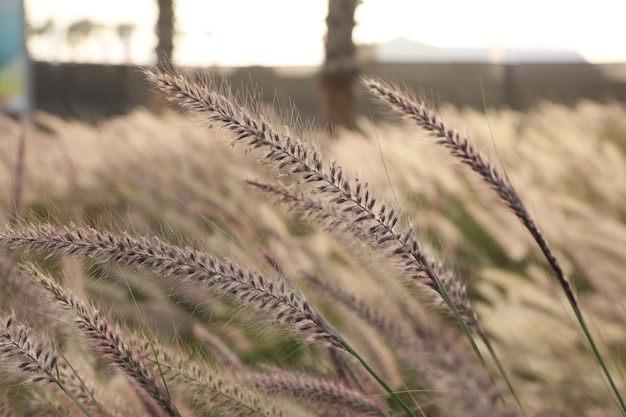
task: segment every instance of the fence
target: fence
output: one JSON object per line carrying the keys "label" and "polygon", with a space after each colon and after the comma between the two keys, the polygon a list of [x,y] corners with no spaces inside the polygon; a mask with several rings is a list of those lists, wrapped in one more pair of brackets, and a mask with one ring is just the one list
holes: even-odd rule
{"label": "fence", "polygon": [[[490,107],[507,107],[525,111],[542,99],[570,105],[581,99],[601,101],[616,100],[626,102],[626,64],[591,65],[587,64],[534,64],[502,65],[482,63],[422,63],[414,64],[371,63],[361,66],[362,73],[399,81],[437,103],[450,102],[456,105],[483,108],[484,102]],[[137,106],[150,106],[151,93],[140,68],[135,66],[79,64],[56,64],[37,62],[34,66],[35,92],[35,108],[60,115],[88,119],[123,113]],[[260,67],[232,69],[201,69],[225,76],[234,88],[253,88],[268,102],[278,103],[284,110],[296,105],[304,118],[314,118],[318,111],[316,68],[275,69]],[[358,112],[366,115],[373,107],[363,91],[357,88]]]}

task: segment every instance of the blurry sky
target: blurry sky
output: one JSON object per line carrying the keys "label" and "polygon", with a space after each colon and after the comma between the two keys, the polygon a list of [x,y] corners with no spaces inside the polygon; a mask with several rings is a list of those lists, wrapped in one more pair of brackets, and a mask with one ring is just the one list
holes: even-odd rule
{"label": "blurry sky", "polygon": [[[445,0],[431,1],[409,0],[364,0],[357,10],[357,26],[353,37],[357,43],[385,42],[399,36],[436,46],[491,48],[495,46],[501,48],[568,49],[578,51],[591,62],[626,61],[626,0],[596,0],[592,1],[540,0],[509,1],[503,0]],[[327,0],[177,0],[177,28],[179,32],[174,59],[179,65],[318,65],[322,62]],[[123,43],[112,28],[118,23],[130,23],[136,25],[128,46],[130,62],[141,64],[153,63],[156,40],[153,30],[157,15],[156,0],[24,0],[28,19],[35,27],[50,19],[55,21],[55,29],[31,39],[29,46],[36,59],[125,62],[126,55]],[[65,32],[71,23],[85,18],[102,24],[106,27],[86,42],[71,47],[65,43]]]}

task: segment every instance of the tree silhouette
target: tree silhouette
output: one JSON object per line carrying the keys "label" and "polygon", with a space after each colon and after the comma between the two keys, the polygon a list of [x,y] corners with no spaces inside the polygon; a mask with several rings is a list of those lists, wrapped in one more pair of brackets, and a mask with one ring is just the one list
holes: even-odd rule
{"label": "tree silhouette", "polygon": [[158,40],[156,51],[158,65],[162,65],[168,62],[172,59],[174,48],[174,21],[175,17],[174,12],[174,0],[157,0],[159,12],[157,21],[156,32]]}
{"label": "tree silhouette", "polygon": [[[158,68],[168,65],[172,61],[174,48],[174,27],[175,23],[174,4],[174,0],[157,0],[157,4],[159,10],[156,28],[156,32],[158,40],[156,49],[157,63]],[[155,91],[153,94],[153,108],[157,114],[162,114],[167,107],[167,101],[161,93]]]}
{"label": "tree silhouette", "polygon": [[353,84],[358,71],[355,55],[355,48],[352,38],[352,32],[355,25],[354,14],[360,0],[328,0],[327,32],[325,43],[325,61],[322,68],[320,81],[322,105],[322,118],[331,132],[335,132],[335,128],[340,125],[350,129],[354,129],[354,112],[355,102],[353,90]]}
{"label": "tree silhouette", "polygon": [[33,26],[30,22],[26,21],[27,29],[27,36],[43,36],[48,34],[56,29],[56,24],[53,19],[48,18],[42,25],[38,26]]}
{"label": "tree silhouette", "polygon": [[83,19],[73,23],[68,27],[67,32],[67,40],[70,45],[75,47],[83,42],[90,37],[96,32],[101,30],[105,27],[103,25],[97,22],[92,21],[88,19]]}

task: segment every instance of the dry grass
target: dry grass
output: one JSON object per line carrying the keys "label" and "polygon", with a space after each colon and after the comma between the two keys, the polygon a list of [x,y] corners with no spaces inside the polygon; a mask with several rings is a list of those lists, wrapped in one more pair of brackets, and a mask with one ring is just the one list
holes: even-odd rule
{"label": "dry grass", "polygon": [[[626,108],[582,102],[575,110],[547,104],[528,114],[503,111],[484,114],[444,107],[438,112],[450,126],[465,127],[486,164],[485,175],[498,171],[498,182],[485,185],[417,128],[394,122],[360,122],[364,134],[345,132],[332,143],[316,133],[270,121],[247,99],[242,102],[222,88],[211,88],[174,75],[154,76],[182,105],[201,113],[198,120],[172,113],[161,119],[142,111],[94,127],[40,115],[27,147],[23,185],[24,220],[0,233],[5,245],[28,250],[5,250],[1,262],[1,377],[0,415],[403,415],[403,404],[415,415],[619,415],[619,407],[566,299],[539,247],[510,210],[486,189],[511,186],[559,263],[619,390],[624,391],[626,225]],[[10,120],[1,120],[9,139],[0,151],[0,184],[11,190],[11,147],[19,131]],[[485,342],[492,345],[519,399],[518,405],[490,356],[484,356]],[[454,309],[476,339],[477,357],[455,318]],[[11,192],[1,194],[4,221],[10,221]],[[232,139],[245,153],[228,147]]]}

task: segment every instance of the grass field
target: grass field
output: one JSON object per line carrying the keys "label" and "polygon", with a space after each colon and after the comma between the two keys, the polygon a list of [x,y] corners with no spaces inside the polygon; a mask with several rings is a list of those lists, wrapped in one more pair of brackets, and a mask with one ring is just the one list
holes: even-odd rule
{"label": "grass field", "polygon": [[[168,415],[403,415],[448,416],[457,415],[598,416],[621,415],[618,401],[544,255],[523,225],[491,188],[421,128],[381,114],[377,121],[359,120],[359,132],[342,131],[334,140],[291,119],[272,122],[279,142],[294,144],[297,162],[283,158],[262,144],[250,150],[221,117],[170,112],[161,117],[140,110],[95,126],[38,113],[26,144],[22,220],[3,229],[0,286],[0,416],[70,415],[115,416]],[[617,391],[624,392],[626,378],[626,106],[583,102],[571,109],[545,102],[531,112],[459,110],[445,105],[436,111],[448,125],[464,132],[512,184],[560,261]],[[0,216],[9,224],[19,128],[13,120],[1,118]],[[315,167],[318,157],[325,172],[359,202],[354,204],[303,177],[300,161]],[[411,242],[433,262],[430,266],[409,262],[395,242]],[[439,274],[461,315],[456,318],[429,273],[431,268]],[[458,321],[464,322],[486,364],[482,365]],[[491,342],[505,373],[497,367],[483,340]],[[395,231],[387,236],[376,226]]]}

